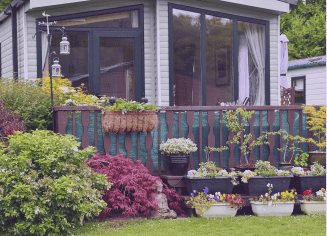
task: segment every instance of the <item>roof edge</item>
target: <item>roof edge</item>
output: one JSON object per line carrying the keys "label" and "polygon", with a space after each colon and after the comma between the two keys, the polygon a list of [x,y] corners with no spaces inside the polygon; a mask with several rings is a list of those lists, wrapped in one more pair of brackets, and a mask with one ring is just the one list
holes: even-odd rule
{"label": "roof edge", "polygon": [[302,68],[312,67],[317,66],[321,66],[326,65],[326,62],[318,62],[316,63],[305,64],[301,65],[289,66],[288,69],[289,70],[297,69]]}
{"label": "roof edge", "polygon": [[3,21],[11,15],[12,8],[17,8],[17,9],[28,1],[30,0],[14,0],[1,12],[0,13],[0,23],[1,25]]}

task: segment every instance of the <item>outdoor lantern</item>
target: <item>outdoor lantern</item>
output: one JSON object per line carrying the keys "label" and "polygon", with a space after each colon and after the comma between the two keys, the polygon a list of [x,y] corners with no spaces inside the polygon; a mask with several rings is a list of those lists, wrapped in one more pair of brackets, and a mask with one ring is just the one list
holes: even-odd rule
{"label": "outdoor lantern", "polygon": [[52,76],[55,77],[61,77],[61,65],[59,64],[59,60],[57,57],[53,59],[53,63],[51,67],[52,67]]}
{"label": "outdoor lantern", "polygon": [[70,54],[70,44],[67,40],[67,37],[65,33],[62,38],[62,41],[60,43],[60,54],[62,54],[66,55]]}

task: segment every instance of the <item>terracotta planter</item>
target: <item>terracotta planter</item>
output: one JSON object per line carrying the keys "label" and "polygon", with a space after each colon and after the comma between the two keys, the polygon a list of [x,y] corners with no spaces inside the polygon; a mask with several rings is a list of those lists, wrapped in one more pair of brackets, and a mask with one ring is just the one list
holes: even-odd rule
{"label": "terracotta planter", "polygon": [[270,205],[269,205],[266,203],[259,202],[255,201],[250,201],[253,213],[257,216],[290,216],[292,213],[294,209],[294,203],[292,202],[275,202]]}
{"label": "terracotta planter", "polygon": [[315,162],[317,162],[322,165],[326,168],[326,152],[308,152],[309,156],[309,159],[308,160],[310,165],[311,165]]}
{"label": "terracotta planter", "polygon": [[307,215],[317,214],[322,215],[326,215],[326,201],[301,201],[300,207],[301,207],[302,212],[306,214]]}
{"label": "terracotta planter", "polygon": [[[231,208],[229,203],[217,203],[215,204],[211,204],[211,206],[207,211],[203,213],[202,217],[208,218],[213,217],[232,217],[236,215],[237,211],[237,209],[235,208]],[[200,210],[196,209],[196,213],[200,216]]]}
{"label": "terracotta planter", "polygon": [[158,123],[158,118],[155,110],[139,112],[138,113],[134,112],[128,112],[124,114],[120,111],[116,111],[106,110],[104,115],[102,117],[102,127],[105,132],[117,133],[116,134],[127,132],[142,132],[146,133],[154,130]]}

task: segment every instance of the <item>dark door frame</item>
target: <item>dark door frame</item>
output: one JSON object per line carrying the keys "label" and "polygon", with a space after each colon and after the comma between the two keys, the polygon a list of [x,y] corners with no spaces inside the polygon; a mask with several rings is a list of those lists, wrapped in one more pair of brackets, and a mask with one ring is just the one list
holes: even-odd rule
{"label": "dark door frame", "polygon": [[112,31],[108,32],[94,31],[93,34],[93,53],[92,51],[93,57],[93,77],[90,82],[90,86],[92,91],[96,95],[100,94],[100,38],[134,38],[134,71],[135,93],[135,100],[140,102],[143,95],[144,90],[136,88],[144,88],[142,77],[142,64],[140,59],[142,54],[141,45],[141,36],[140,32],[120,31]]}

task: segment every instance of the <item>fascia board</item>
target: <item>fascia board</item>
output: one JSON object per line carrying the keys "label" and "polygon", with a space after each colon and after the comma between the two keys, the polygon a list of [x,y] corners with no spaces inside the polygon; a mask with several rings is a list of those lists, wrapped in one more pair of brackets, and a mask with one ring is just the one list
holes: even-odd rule
{"label": "fascia board", "polygon": [[30,0],[30,9],[46,7],[51,6],[61,5],[74,3],[90,1],[91,0]]}

